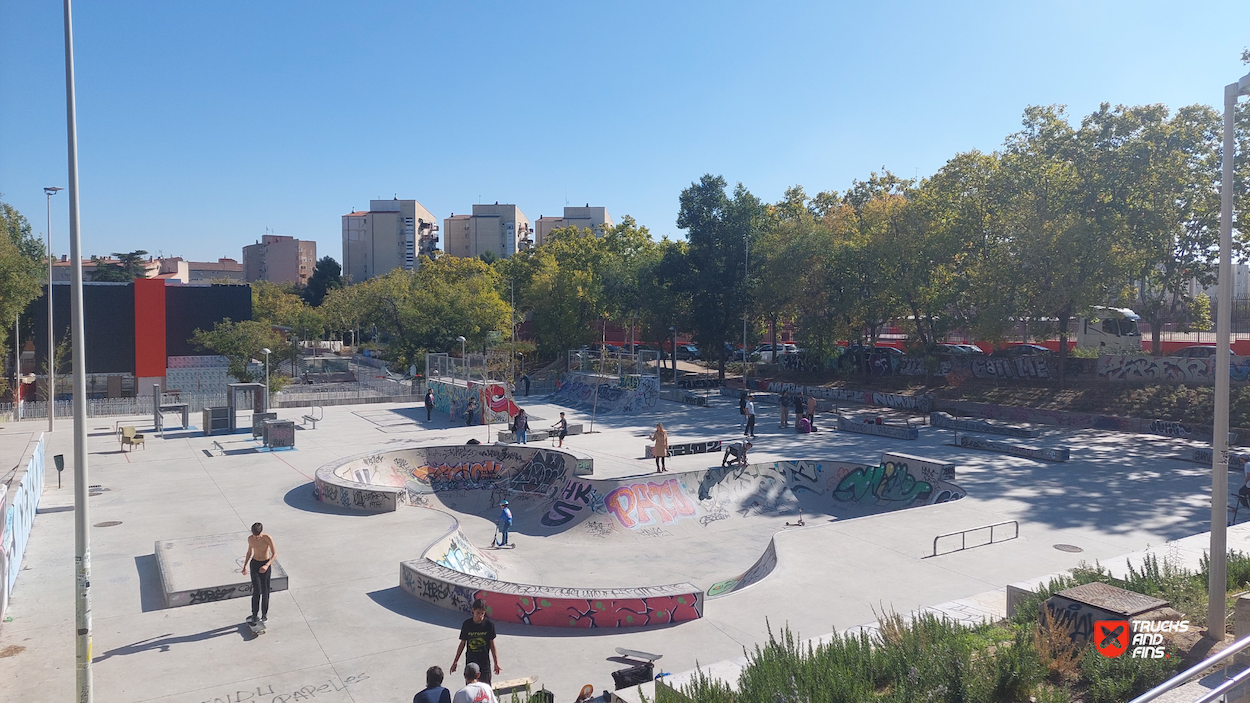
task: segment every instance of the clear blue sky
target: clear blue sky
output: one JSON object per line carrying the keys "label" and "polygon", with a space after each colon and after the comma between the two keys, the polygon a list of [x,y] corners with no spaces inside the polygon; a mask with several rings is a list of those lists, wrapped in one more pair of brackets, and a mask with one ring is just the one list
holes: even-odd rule
{"label": "clear blue sky", "polygon": [[[86,254],[140,249],[197,259],[234,256],[267,230],[318,241],[318,253],[341,259],[340,216],[378,197],[416,198],[440,219],[479,202],[515,202],[531,218],[559,214],[566,203],[605,205],[617,220],[629,213],[657,235],[675,235],[679,191],[706,171],[723,175],[771,202],[789,185],[838,190],[884,166],[904,176],[929,175],[960,150],[997,148],[1029,104],[1066,104],[1077,119],[1101,103],[1217,104],[1224,86],[1246,72],[1238,57],[1250,41],[1245,2],[760,2],[392,3],[294,2],[132,2],[78,2],[75,17],[83,247]],[[66,182],[62,5],[52,0],[0,0],[0,194],[45,230],[43,186]],[[54,199],[55,252],[67,252],[67,203],[63,194]]]}

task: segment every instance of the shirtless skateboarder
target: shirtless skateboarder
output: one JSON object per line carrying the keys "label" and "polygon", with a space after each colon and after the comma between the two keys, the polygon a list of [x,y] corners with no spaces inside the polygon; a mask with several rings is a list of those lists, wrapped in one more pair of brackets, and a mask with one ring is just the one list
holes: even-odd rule
{"label": "shirtless skateboarder", "polygon": [[252,524],[251,534],[248,538],[248,550],[244,560],[244,566],[241,573],[247,575],[249,563],[252,569],[251,579],[252,589],[252,612],[247,622],[253,625],[257,624],[259,610],[259,621],[266,621],[270,592],[271,568],[276,558],[276,548],[271,537],[263,532],[263,525],[259,522]]}

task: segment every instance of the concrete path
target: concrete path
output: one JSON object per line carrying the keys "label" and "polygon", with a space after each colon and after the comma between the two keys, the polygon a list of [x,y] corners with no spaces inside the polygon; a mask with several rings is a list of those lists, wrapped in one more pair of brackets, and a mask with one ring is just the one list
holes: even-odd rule
{"label": "concrete path", "polygon": [[[488,439],[487,428],[424,420],[424,408],[371,405],[330,407],[317,430],[299,431],[296,451],[257,454],[248,434],[218,438],[178,431],[147,439],[147,449],[122,453],[113,435],[115,418],[89,419],[90,482],[108,489],[91,499],[90,522],[121,521],[92,531],[96,697],[102,701],[408,701],[422,686],[426,666],[450,668],[461,616],[417,601],[399,588],[399,562],[414,558],[450,524],[447,514],[412,508],[376,516],[331,511],[313,500],[311,481],[316,468],[337,458],[410,442],[451,443]],[[1044,428],[1034,445],[1070,447],[1072,461],[1057,465],[958,449],[951,432],[924,427],[915,442],[830,431],[832,418],[820,418],[818,435],[797,435],[777,428],[776,408],[762,407],[753,462],[810,459],[876,463],[884,449],[955,462],[966,499],[951,503],[822,524],[783,533],[777,541],[779,563],[774,575],[742,591],[708,601],[703,620],[639,632],[571,631],[499,626],[503,679],[533,674],[563,701],[585,684],[610,688],[616,646],[663,653],[664,671],[686,671],[698,664],[732,659],[786,624],[806,638],[871,622],[884,607],[904,612],[992,591],[1012,583],[1207,531],[1209,482],[1203,467],[1174,459],[1190,444],[1161,437]],[[61,490],[51,476],[0,638],[0,679],[12,700],[68,700],[74,695],[73,522],[71,465]],[[242,622],[249,610],[245,599],[165,609],[155,564],[154,541],[244,531],[257,520],[274,536],[291,588],[273,595],[269,633],[253,641]],[[715,396],[709,409],[664,402],[648,413],[595,419],[595,433],[567,438],[566,447],[594,456],[596,476],[630,476],[655,471],[642,457],[647,434],[662,420],[673,443],[732,438],[739,433],[736,401]],[[651,561],[672,573],[688,567],[706,573],[722,557],[717,549],[695,552],[657,540],[652,552],[544,551],[541,539],[526,539],[525,554],[538,572],[576,575],[617,572],[630,581]],[[1005,520],[1019,520],[1019,539],[928,559],[935,535]],[[40,428],[34,420],[0,428],[0,452],[24,444]],[[707,454],[670,458],[670,468],[695,469],[719,465],[720,457]],[[540,428],[553,422],[562,408],[519,400]],[[68,423],[61,423],[48,452],[73,457]],[[571,420],[590,428],[590,418],[564,409]],[[1058,543],[1077,545],[1082,553],[1058,552]],[[277,411],[297,421],[303,409]]]}

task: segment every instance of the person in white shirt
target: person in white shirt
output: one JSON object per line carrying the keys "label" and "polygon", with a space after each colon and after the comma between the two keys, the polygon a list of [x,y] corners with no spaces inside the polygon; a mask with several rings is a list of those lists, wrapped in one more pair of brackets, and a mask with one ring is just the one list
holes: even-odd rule
{"label": "person in white shirt", "polygon": [[451,703],[498,703],[498,700],[489,684],[478,681],[481,673],[478,663],[471,662],[466,664],[464,671],[465,686],[456,692]]}
{"label": "person in white shirt", "polygon": [[756,421],[755,410],[755,405],[750,394],[748,394],[745,407],[746,419],[746,423],[744,431],[744,435],[755,439],[755,434],[754,430]]}

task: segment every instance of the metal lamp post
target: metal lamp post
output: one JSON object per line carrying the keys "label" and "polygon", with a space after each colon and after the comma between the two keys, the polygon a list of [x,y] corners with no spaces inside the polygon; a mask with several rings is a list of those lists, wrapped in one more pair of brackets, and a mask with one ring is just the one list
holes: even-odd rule
{"label": "metal lamp post", "polygon": [[673,379],[674,389],[677,385],[677,359],[676,355],[677,335],[675,326],[670,326],[670,331],[672,334],[672,345],[671,349],[672,353],[672,361]]}
{"label": "metal lamp post", "polygon": [[268,412],[270,405],[270,383],[269,360],[270,354],[273,352],[268,348],[261,348],[265,356],[265,381],[266,401],[265,408]]}
{"label": "metal lamp post", "polygon": [[1227,563],[1227,491],[1230,372],[1230,347],[1232,276],[1231,270],[1233,185],[1235,150],[1235,112],[1239,96],[1250,95],[1250,73],[1237,82],[1226,86],[1224,93],[1224,137],[1222,162],[1220,237],[1220,254],[1218,276],[1217,338],[1214,421],[1212,445],[1212,484],[1208,622],[1207,636],[1222,642],[1226,615]]}
{"label": "metal lamp post", "polygon": [[48,347],[47,355],[48,361],[47,383],[48,421],[48,432],[54,431],[55,404],[55,351],[53,327],[53,262],[50,211],[50,198],[64,188],[58,187],[45,187],[47,214],[46,251],[48,262]]}
{"label": "metal lamp post", "polygon": [[455,338],[462,346],[462,365],[464,368],[465,373],[466,389],[468,385],[468,371],[466,351],[466,338],[462,335]]}

